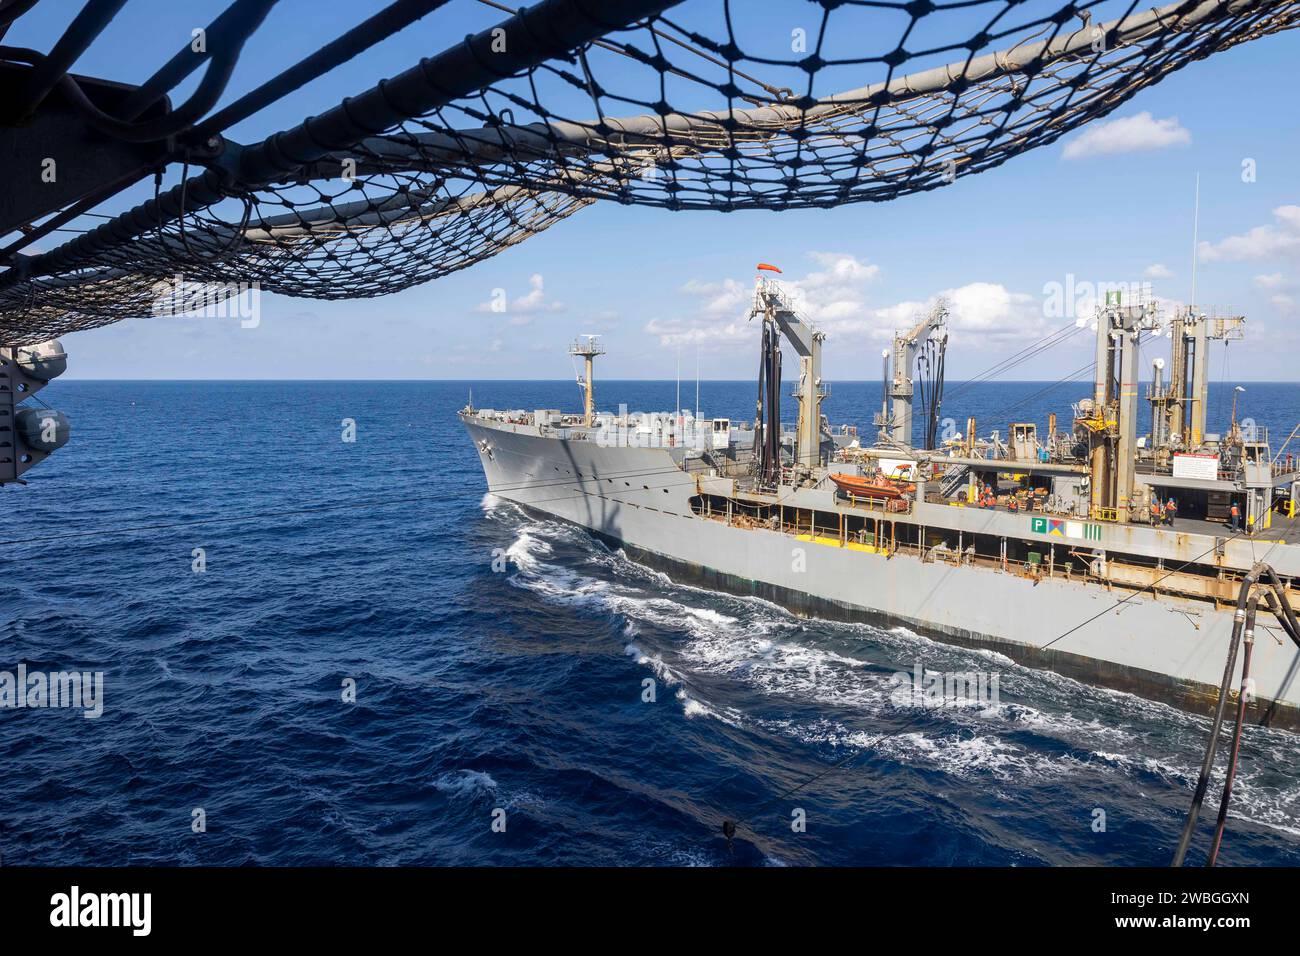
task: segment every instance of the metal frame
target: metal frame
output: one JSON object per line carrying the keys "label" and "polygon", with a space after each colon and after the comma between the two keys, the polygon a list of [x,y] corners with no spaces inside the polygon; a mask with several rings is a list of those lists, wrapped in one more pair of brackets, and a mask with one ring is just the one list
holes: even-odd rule
{"label": "metal frame", "polygon": [[[87,233],[0,276],[0,289],[10,286],[22,278],[47,275],[78,267],[97,255],[257,185],[283,181],[322,158],[485,87],[494,82],[567,53],[614,30],[659,13],[681,0],[545,0],[538,4],[347,100],[322,114],[246,148],[229,145],[211,160],[211,168]],[[506,52],[492,52],[496,31],[504,31]],[[447,0],[436,0],[431,6],[441,6]]]}

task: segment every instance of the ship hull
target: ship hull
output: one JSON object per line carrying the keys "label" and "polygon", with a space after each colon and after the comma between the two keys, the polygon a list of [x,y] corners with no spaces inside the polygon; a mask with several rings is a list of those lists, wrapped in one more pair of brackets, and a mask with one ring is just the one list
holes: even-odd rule
{"label": "ship hull", "polygon": [[[949,643],[993,650],[1026,665],[1043,667],[1088,683],[1132,692],[1196,712],[1210,711],[1216,701],[1232,627],[1232,613],[1208,603],[1139,594],[1112,592],[1099,585],[1052,579],[1033,579],[979,566],[960,566],[825,545],[771,529],[737,527],[694,515],[690,502],[697,490],[694,478],[678,469],[667,449],[615,447],[536,434],[530,426],[510,426],[463,416],[466,428],[477,445],[490,491],[527,509],[573,523],[626,550],[630,557],[682,579],[729,592],[759,596],[803,615],[906,626]],[[1293,729],[1300,729],[1300,655],[1278,627],[1259,627],[1252,665],[1256,699],[1249,707],[1250,719]]]}

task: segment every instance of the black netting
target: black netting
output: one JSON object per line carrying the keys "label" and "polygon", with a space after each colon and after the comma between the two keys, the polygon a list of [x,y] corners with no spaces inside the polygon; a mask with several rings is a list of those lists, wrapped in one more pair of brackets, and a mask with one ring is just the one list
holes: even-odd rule
{"label": "black netting", "polygon": [[[294,170],[291,181],[226,187],[226,197],[38,277],[0,288],[0,337],[22,343],[127,317],[186,310],[185,297],[166,294],[178,274],[188,283],[254,283],[271,292],[315,298],[366,297],[406,288],[482,261],[599,199],[685,210],[791,209],[883,200],[944,186],[1055,139],[1114,108],[1177,68],[1241,42],[1295,26],[1300,0],[1206,0],[1141,9],[1135,3],[1020,0],[786,2],[759,4],[729,0],[690,0],[579,48]],[[485,26],[501,15],[484,3]]]}

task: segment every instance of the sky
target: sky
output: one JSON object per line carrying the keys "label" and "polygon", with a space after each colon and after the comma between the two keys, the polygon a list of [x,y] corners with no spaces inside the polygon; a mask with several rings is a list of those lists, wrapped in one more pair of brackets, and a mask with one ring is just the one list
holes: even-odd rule
{"label": "sky", "polygon": [[[574,374],[567,347],[577,334],[600,333],[608,353],[598,360],[598,375],[614,379],[671,379],[678,366],[709,379],[749,379],[757,366],[757,329],[746,321],[757,262],[773,263],[802,312],[827,335],[823,373],[830,380],[877,378],[882,347],[942,295],[951,306],[948,379],[970,378],[1072,319],[1055,307],[1063,297],[1103,284],[1144,285],[1169,309],[1191,297],[1196,182],[1199,174],[1197,304],[1247,316],[1247,338],[1211,353],[1212,366],[1242,381],[1300,379],[1300,120],[1291,83],[1300,52],[1295,32],[1253,41],[1188,66],[1130,100],[1106,118],[998,167],[931,192],[883,202],[792,212],[677,212],[599,202],[501,254],[453,275],[386,297],[340,302],[260,295],[255,324],[237,317],[151,317],[68,335],[69,378],[109,379],[562,379]],[[233,139],[248,143],[327,108],[485,24],[458,1],[232,130]],[[118,20],[76,64],[75,71],[138,83],[225,5],[195,0],[131,0]],[[224,103],[345,30],[378,6],[283,0],[248,45]],[[1091,360],[1089,336],[1077,335],[1008,373],[1012,378],[1054,380]],[[76,5],[43,3],[14,26],[5,42],[48,50]],[[810,4],[783,0],[757,17],[796,17]],[[115,213],[147,197],[139,187],[104,209]],[[770,24],[783,37],[786,21]]]}

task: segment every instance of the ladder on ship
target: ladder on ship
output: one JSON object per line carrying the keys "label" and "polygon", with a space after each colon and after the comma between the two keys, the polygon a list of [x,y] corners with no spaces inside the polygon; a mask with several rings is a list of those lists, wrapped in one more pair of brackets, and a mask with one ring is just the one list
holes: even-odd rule
{"label": "ladder on ship", "polygon": [[952,497],[962,485],[967,482],[971,466],[964,464],[955,466],[951,466],[944,472],[940,484],[940,490],[943,497],[948,498]]}

